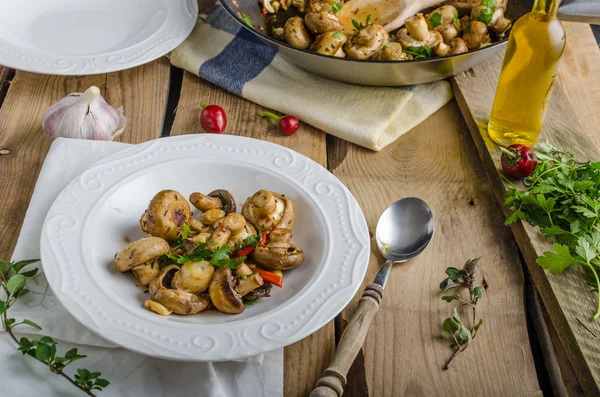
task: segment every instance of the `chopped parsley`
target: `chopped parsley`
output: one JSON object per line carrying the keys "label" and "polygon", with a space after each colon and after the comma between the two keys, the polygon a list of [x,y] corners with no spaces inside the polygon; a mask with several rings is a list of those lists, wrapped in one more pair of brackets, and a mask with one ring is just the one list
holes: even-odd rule
{"label": "chopped parsley", "polygon": [[254,28],[254,24],[251,19],[250,19],[246,13],[242,13],[242,18],[247,25],[252,28]]}
{"label": "chopped parsley", "polygon": [[372,24],[371,15],[369,14],[366,18],[365,23],[364,25],[356,20],[352,18],[352,22],[355,32],[357,32],[366,27]]}
{"label": "chopped parsley", "polygon": [[443,18],[441,13],[437,12],[433,14],[432,14],[429,21],[431,26],[434,28],[439,26],[442,25],[443,21]]}
{"label": "chopped parsley", "polygon": [[456,24],[458,23],[458,11],[455,9],[452,10],[453,16],[453,23]]}
{"label": "chopped parsley", "polygon": [[413,56],[414,59],[421,59],[430,58],[432,54],[433,48],[433,47],[424,46],[420,47],[416,47],[410,46],[403,50],[404,54],[405,53]]}
{"label": "chopped parsley", "polygon": [[464,29],[464,32],[467,33],[471,31],[472,23],[470,23],[472,22],[468,23]]}
{"label": "chopped parsley", "polygon": [[396,36],[394,35],[390,35],[390,37],[389,41],[392,42],[396,42]]}
{"label": "chopped parsley", "polygon": [[336,14],[343,6],[344,5],[337,2],[333,2],[332,5],[333,13]]}
{"label": "chopped parsley", "polygon": [[229,255],[230,249],[229,245],[224,245],[212,251],[206,247],[213,244],[212,242],[205,242],[197,245],[187,256],[179,255],[165,254],[164,257],[175,261],[179,264],[183,264],[187,262],[199,262],[205,260],[217,267],[228,267],[234,269],[238,267],[246,259],[245,257],[237,258],[230,258]]}
{"label": "chopped parsley", "polygon": [[477,19],[487,25],[491,22],[493,14],[496,8],[496,1],[494,0],[482,0],[481,5],[482,5],[488,8],[486,8],[481,10],[478,16],[477,15]]}
{"label": "chopped parsley", "polygon": [[183,225],[183,232],[181,232],[176,242],[177,245],[181,245],[183,242],[192,232],[189,226],[185,223]]}
{"label": "chopped parsley", "polygon": [[239,241],[237,244],[238,249],[240,249],[247,246],[251,246],[255,248],[258,246],[260,240],[260,236],[248,236],[248,237],[243,240],[244,241]]}
{"label": "chopped parsley", "polygon": [[335,32],[332,36],[332,37],[337,39],[338,38],[342,38],[346,36],[344,34],[339,32]]}
{"label": "chopped parsley", "polygon": [[492,19],[493,11],[492,9],[488,8],[481,10],[477,18],[480,21],[486,25],[489,25]]}

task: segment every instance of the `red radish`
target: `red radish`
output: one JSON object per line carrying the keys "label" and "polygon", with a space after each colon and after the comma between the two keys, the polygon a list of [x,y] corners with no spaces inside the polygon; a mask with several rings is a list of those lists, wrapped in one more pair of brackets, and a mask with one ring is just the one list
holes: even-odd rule
{"label": "red radish", "polygon": [[538,161],[537,157],[533,151],[529,147],[519,144],[513,144],[506,149],[501,147],[500,150],[502,151],[501,162],[502,168],[505,174],[510,177],[516,179],[522,179],[530,176],[537,165]]}
{"label": "red radish", "polygon": [[294,134],[298,130],[299,126],[299,121],[296,116],[288,115],[281,117],[269,112],[262,112],[259,116],[270,118],[278,122],[279,129],[283,135],[288,136]]}
{"label": "red radish", "polygon": [[227,120],[225,112],[220,106],[216,105],[208,105],[205,103],[201,103],[202,111],[200,117],[200,121],[203,128],[207,133],[212,133],[221,134],[225,129],[227,125]]}

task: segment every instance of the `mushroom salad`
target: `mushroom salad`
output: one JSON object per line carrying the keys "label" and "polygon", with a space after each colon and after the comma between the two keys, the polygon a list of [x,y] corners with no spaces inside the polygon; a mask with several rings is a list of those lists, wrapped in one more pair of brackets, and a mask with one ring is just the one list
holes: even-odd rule
{"label": "mushroom salad", "polygon": [[401,61],[459,54],[483,47],[504,37],[513,23],[505,15],[508,0],[484,0],[446,1],[428,12],[420,13],[406,19],[403,27],[397,30],[393,25],[378,24],[369,14],[363,22],[352,18],[350,26],[343,15],[344,0],[260,0],[263,14],[267,16],[268,31],[271,36],[296,48],[330,56],[360,59]]}
{"label": "mushroom salad", "polygon": [[[282,194],[261,189],[247,200],[239,214],[233,196],[226,190],[214,190],[207,195],[197,192],[191,194],[188,201],[178,191],[164,189],[155,195],[140,220],[141,229],[150,236],[131,243],[116,254],[114,260],[115,268],[121,272],[132,272],[142,286],[147,286],[150,297],[144,304],[147,309],[162,315],[178,314],[189,315],[213,308],[225,313],[239,314],[250,304],[261,298],[270,296],[272,284],[282,288],[283,272],[298,267],[304,261],[304,253],[299,247],[291,243],[291,232],[295,218],[294,202]],[[189,202],[199,211],[200,217],[193,217]]]}

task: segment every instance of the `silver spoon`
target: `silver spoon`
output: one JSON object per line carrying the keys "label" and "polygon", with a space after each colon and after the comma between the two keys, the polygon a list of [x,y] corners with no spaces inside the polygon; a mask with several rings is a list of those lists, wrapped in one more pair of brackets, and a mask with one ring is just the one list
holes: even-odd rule
{"label": "silver spoon", "polygon": [[330,366],[325,370],[324,375],[316,383],[317,387],[311,392],[310,397],[341,397],[346,383],[346,375],[363,344],[371,322],[378,309],[391,268],[394,263],[405,262],[421,254],[431,241],[434,231],[434,222],[431,210],[427,204],[419,198],[409,197],[397,201],[388,207],[382,214],[379,219],[376,230],[376,240],[378,248],[386,261],[377,274],[373,283],[367,285],[356,310],[349,322],[338,344],[334,358]]}

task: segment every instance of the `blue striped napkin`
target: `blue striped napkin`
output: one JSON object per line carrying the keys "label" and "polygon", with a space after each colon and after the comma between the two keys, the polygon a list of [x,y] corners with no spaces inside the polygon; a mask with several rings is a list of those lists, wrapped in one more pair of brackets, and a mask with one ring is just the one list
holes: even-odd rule
{"label": "blue striped napkin", "polygon": [[282,113],[296,115],[299,119],[335,136],[376,151],[380,150],[420,123],[452,99],[452,92],[448,81],[442,81],[410,87],[395,88],[358,86],[326,79],[307,72],[291,64],[270,47],[263,43],[229,16],[219,3],[200,14],[198,23],[188,38],[171,53],[171,63],[239,96]]}

